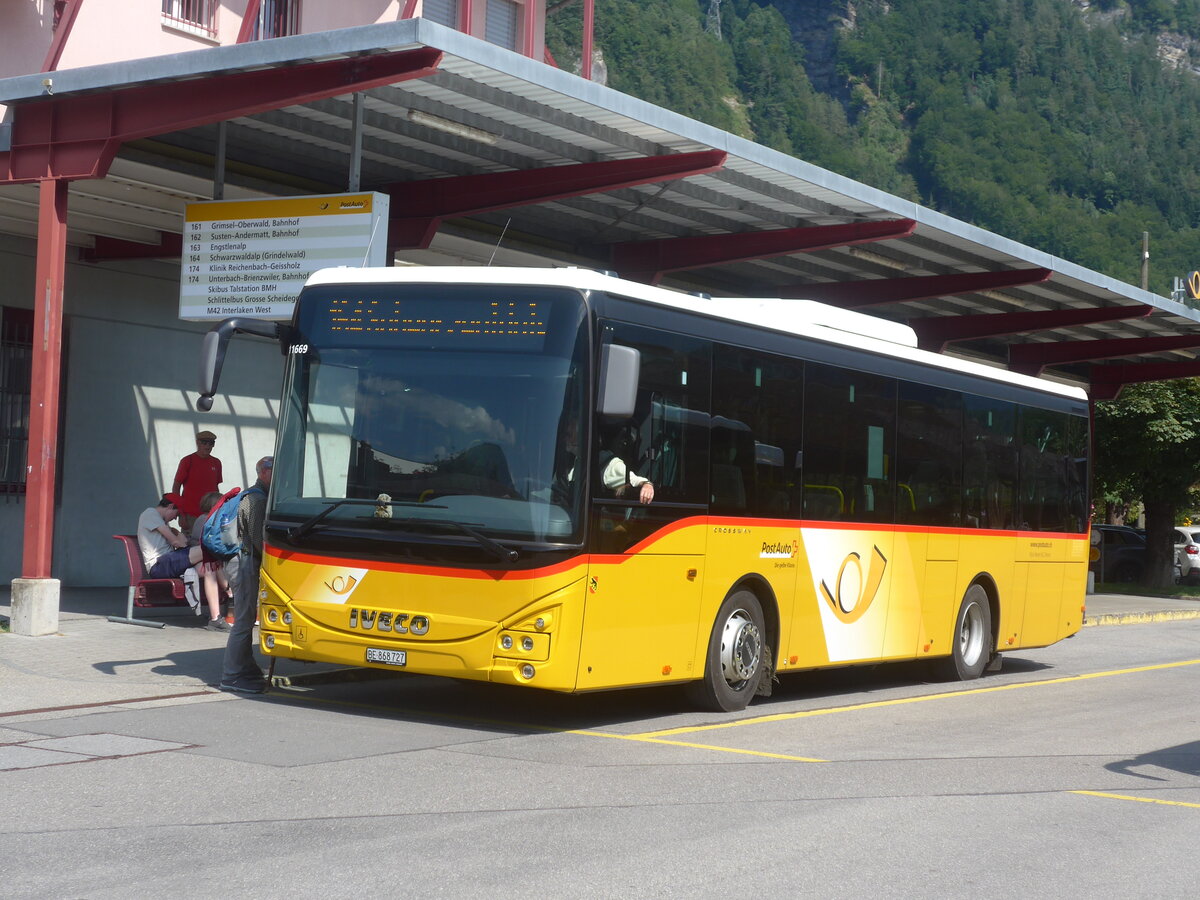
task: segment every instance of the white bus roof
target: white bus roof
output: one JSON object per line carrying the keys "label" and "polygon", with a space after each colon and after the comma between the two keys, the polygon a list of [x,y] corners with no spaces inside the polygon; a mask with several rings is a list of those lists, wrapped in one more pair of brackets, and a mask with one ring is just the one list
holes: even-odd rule
{"label": "white bus roof", "polygon": [[951,372],[958,372],[1087,402],[1084,389],[967,360],[919,349],[915,331],[906,325],[808,300],[769,298],[710,298],[624,280],[592,269],[569,267],[548,268],[459,266],[414,266],[381,268],[331,268],[314,271],[306,285],[416,283],[522,285],[552,286],[606,292],[636,301],[676,308],[699,314],[905,360]]}

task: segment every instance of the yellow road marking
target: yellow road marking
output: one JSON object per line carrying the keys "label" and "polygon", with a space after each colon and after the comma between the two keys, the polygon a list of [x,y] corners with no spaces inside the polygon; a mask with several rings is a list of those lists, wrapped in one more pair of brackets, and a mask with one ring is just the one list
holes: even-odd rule
{"label": "yellow road marking", "polygon": [[349,708],[373,712],[392,713],[406,713],[416,718],[432,722],[448,722],[456,724],[499,727],[518,732],[527,732],[549,734],[565,734],[666,745],[808,763],[820,763],[828,760],[711,745],[581,729],[562,729],[557,727],[428,711],[408,710],[342,700],[332,700],[301,694],[279,692],[276,696],[281,699],[295,702]]}
{"label": "yellow road marking", "polygon": [[789,755],[720,746],[678,741],[667,740],[641,735],[627,735],[594,731],[574,730],[563,733],[587,736],[665,745],[761,757],[791,761],[814,763],[828,762],[823,759]]}
{"label": "yellow road marking", "polygon": [[[407,710],[410,714],[432,721],[448,721],[464,724],[492,725],[520,731],[567,734],[663,745],[806,763],[821,763],[829,761],[824,759],[665,739],[672,735],[731,728],[747,725],[786,721],[837,713],[858,711],[919,702],[1072,682],[1188,666],[1200,664],[1200,659],[1184,661],[988,687],[941,693],[790,713],[782,713],[702,726],[690,726],[636,734],[622,734],[582,729],[562,730],[553,727],[425,711]],[[403,711],[380,706],[343,701],[335,701],[281,692],[280,697],[307,702],[394,713]],[[1172,801],[1157,801],[1080,791],[1074,793],[1200,808],[1200,804],[1190,804]]]}
{"label": "yellow road marking", "polygon": [[811,717],[879,708],[898,705],[956,698],[972,695],[1075,682],[1098,678],[1139,673],[1200,664],[1200,659],[1101,672],[1028,682],[1024,682],[887,700],[875,701],[847,706],[768,715],[700,726],[688,726],[628,736],[641,739],[661,738],[675,735],[786,721]]}
{"label": "yellow road marking", "polygon": [[1174,806],[1179,806],[1200,809],[1200,803],[1191,803],[1179,801],[1173,801],[1154,798],[1137,797],[1133,796],[1091,791],[1077,790],[1069,793],[1081,795],[1120,800]]}

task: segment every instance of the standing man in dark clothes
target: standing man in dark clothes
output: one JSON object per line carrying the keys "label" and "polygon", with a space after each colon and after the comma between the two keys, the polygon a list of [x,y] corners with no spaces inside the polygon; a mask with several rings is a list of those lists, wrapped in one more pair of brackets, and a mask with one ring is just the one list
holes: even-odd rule
{"label": "standing man in dark clothes", "polygon": [[246,492],[238,507],[237,518],[241,549],[237,557],[237,570],[234,600],[234,623],[228,639],[224,657],[222,677],[219,687],[224,691],[255,694],[264,692],[267,686],[265,678],[255,659],[253,649],[253,632],[258,604],[259,574],[262,558],[266,500],[273,473],[273,457],[267,456],[256,462],[257,481]]}
{"label": "standing man in dark clothes", "polygon": [[212,454],[216,437],[213,432],[205,430],[196,435],[196,452],[185,456],[180,460],[171,491],[183,497],[180,509],[180,524],[185,535],[190,532],[196,518],[200,513],[199,504],[205,494],[219,489],[219,485],[223,479],[221,461]]}

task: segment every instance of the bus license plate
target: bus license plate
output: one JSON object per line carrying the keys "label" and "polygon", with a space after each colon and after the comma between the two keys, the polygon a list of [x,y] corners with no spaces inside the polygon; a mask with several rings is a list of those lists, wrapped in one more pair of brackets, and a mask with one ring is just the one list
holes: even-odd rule
{"label": "bus license plate", "polygon": [[382,663],[387,665],[402,666],[406,666],[406,651],[402,650],[398,650],[375,648],[366,648],[366,661],[371,662]]}

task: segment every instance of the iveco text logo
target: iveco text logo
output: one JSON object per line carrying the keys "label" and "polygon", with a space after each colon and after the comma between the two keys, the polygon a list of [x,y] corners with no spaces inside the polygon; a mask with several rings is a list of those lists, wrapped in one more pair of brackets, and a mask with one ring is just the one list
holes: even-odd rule
{"label": "iveco text logo", "polygon": [[372,630],[420,636],[429,633],[430,621],[425,615],[411,615],[407,613],[351,608],[349,612],[349,627],[353,629]]}

